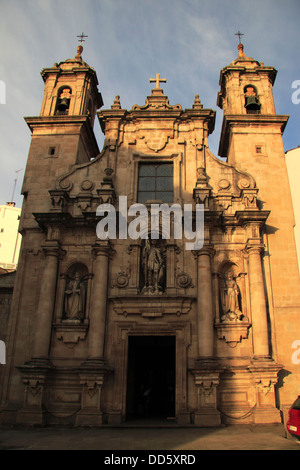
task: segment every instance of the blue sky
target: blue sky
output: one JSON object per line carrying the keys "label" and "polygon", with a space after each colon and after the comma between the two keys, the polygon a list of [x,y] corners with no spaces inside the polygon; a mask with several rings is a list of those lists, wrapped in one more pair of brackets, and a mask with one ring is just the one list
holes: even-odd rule
{"label": "blue sky", "polygon": [[[115,96],[119,94],[122,107],[129,109],[135,104],[143,105],[153,86],[148,80],[158,72],[168,81],[162,86],[171,104],[181,104],[183,108],[191,108],[195,94],[199,94],[204,107],[216,110],[217,114],[215,131],[210,137],[209,142],[212,152],[217,156],[222,118],[222,112],[216,105],[220,70],[237,57],[238,38],[234,34],[239,30],[244,33],[242,40],[246,54],[267,65],[274,66],[278,71],[274,89],[275,106],[278,114],[290,114],[290,119],[284,135],[284,146],[286,151],[299,145],[300,106],[292,103],[292,81],[300,80],[299,39],[300,0],[246,0],[96,0],[0,0],[0,35],[1,39],[0,78],[6,85],[6,103],[0,105],[0,205],[11,199],[16,177],[17,181],[14,198],[19,207],[23,201],[20,193],[31,137],[23,116],[39,116],[44,86],[40,73],[43,68],[74,56],[78,45],[77,36],[82,32],[88,35],[84,43],[83,59],[96,70],[105,108],[110,108]],[[103,139],[98,121],[95,121],[95,131],[101,151]]]}

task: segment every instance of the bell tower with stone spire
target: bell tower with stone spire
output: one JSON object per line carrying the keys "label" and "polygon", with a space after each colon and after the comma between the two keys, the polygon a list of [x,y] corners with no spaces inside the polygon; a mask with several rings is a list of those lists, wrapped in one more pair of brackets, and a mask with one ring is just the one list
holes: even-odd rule
{"label": "bell tower with stone spire", "polygon": [[83,46],[79,45],[75,57],[59,63],[55,63],[53,67],[49,68],[44,68],[41,73],[43,79],[45,83],[44,97],[41,108],[40,116],[89,116],[92,126],[93,124],[97,110],[103,105],[102,97],[97,88],[98,82],[96,73],[82,58]]}
{"label": "bell tower with stone spire", "polygon": [[264,290],[266,295],[268,319],[268,334],[273,343],[273,358],[291,372],[285,379],[285,386],[281,393],[281,404],[290,403],[294,400],[293,395],[299,376],[299,371],[291,359],[291,349],[293,342],[298,339],[300,331],[290,331],[289,324],[295,325],[294,316],[300,314],[300,287],[293,227],[295,223],[285,159],[285,155],[282,136],[290,116],[276,114],[273,95],[273,88],[277,72],[274,68],[245,55],[243,43],[238,43],[238,57],[220,71],[220,89],[216,103],[223,111],[223,120],[219,148],[219,155],[227,159],[228,164],[234,165],[237,170],[247,172],[254,177],[259,193],[258,206],[265,211],[270,211],[267,224],[262,232],[262,245],[254,248],[250,234],[247,244],[249,259],[256,249],[262,259],[264,279]]}
{"label": "bell tower with stone spire", "polygon": [[[45,84],[43,100],[39,116],[25,118],[32,133],[32,137],[22,191],[25,197],[24,204],[27,212],[41,212],[49,208],[49,194],[48,189],[53,186],[58,175],[69,170],[74,165],[87,163],[99,154],[99,148],[93,130],[94,121],[97,111],[103,104],[101,93],[98,90],[98,80],[95,70],[86,63],[82,57],[83,48],[81,44],[77,47],[77,53],[74,58],[68,59],[59,63],[55,63],[53,67],[42,69],[41,75]],[[22,229],[28,225],[23,214],[21,224]]]}

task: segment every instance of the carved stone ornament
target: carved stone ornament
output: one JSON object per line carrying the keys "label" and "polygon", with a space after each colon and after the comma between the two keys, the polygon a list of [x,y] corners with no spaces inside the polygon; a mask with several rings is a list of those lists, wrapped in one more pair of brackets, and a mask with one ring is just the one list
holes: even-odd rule
{"label": "carved stone ornament", "polygon": [[86,319],[84,323],[79,322],[81,320],[64,320],[64,322],[59,324],[54,324],[55,333],[58,340],[63,342],[69,349],[73,349],[78,342],[85,339],[87,333],[88,327],[88,322]]}
{"label": "carved stone ornament", "polygon": [[257,197],[258,189],[248,189],[246,188],[242,190],[243,205],[244,204],[246,210],[257,210]]}
{"label": "carved stone ornament", "polygon": [[112,284],[112,287],[124,288],[128,286],[129,280],[129,275],[127,272],[121,271],[123,272],[119,272],[115,280]]}
{"label": "carved stone ornament", "polygon": [[68,200],[68,196],[65,190],[63,189],[61,190],[49,190],[49,192],[51,200],[51,211],[62,212]]}
{"label": "carved stone ornament", "polygon": [[150,318],[161,317],[165,315],[175,315],[180,316],[190,312],[193,298],[179,297],[174,298],[168,297],[153,297],[153,299],[146,296],[139,296],[138,298],[134,296],[132,297],[111,297],[114,310],[118,315],[122,315],[126,317],[130,315],[137,315]]}
{"label": "carved stone ornament", "polygon": [[247,320],[245,320],[238,323],[229,323],[219,322],[214,324],[217,330],[218,338],[225,341],[230,347],[234,348],[244,339],[248,339],[248,332],[251,325]]}
{"label": "carved stone ornament", "polygon": [[193,287],[192,279],[191,279],[190,275],[184,272],[182,272],[177,275],[176,280],[177,284],[180,288],[184,288]]}

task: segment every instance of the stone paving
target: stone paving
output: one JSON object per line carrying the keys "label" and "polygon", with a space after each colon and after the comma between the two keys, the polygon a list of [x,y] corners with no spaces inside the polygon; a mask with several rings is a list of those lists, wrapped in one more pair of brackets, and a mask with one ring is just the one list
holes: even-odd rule
{"label": "stone paving", "polygon": [[284,425],[257,425],[255,426],[234,426],[215,428],[181,428],[172,426],[168,427],[161,427],[155,426],[151,427],[135,426],[92,428],[74,428],[70,429],[54,427],[32,428],[0,428],[0,450],[94,450],[111,451],[166,450],[170,451],[203,450],[300,450],[300,442],[289,436],[287,437]]}

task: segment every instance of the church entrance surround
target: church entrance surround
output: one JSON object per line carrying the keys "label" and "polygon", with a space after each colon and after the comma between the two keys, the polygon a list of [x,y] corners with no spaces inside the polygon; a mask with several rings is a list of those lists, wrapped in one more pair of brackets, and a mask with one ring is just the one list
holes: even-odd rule
{"label": "church entrance surround", "polygon": [[152,324],[144,327],[135,323],[120,323],[116,325],[117,340],[114,344],[115,351],[114,374],[114,394],[113,409],[108,417],[110,424],[135,419],[176,419],[177,423],[189,418],[186,399],[187,395],[187,352],[190,342],[190,326],[188,322],[176,322],[165,323],[151,322]]}
{"label": "church entrance surround", "polygon": [[149,419],[153,418],[172,419],[175,417],[175,340],[175,336],[129,336],[128,341],[127,386],[126,397],[126,420],[135,419]]}

